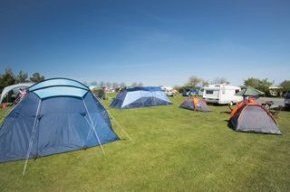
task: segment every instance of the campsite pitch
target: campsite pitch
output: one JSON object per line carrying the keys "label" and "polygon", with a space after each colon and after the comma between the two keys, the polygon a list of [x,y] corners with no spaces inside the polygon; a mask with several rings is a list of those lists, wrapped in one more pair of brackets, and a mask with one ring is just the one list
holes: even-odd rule
{"label": "campsite pitch", "polygon": [[[227,127],[229,116],[227,107],[209,106],[212,112],[208,113],[195,112],[178,108],[184,98],[180,97],[173,97],[173,105],[147,108],[122,110],[109,108],[109,113],[113,115],[112,125],[122,140],[104,145],[105,156],[99,147],[45,157],[34,160],[29,160],[25,176],[22,176],[24,161],[9,162],[0,164],[0,191],[290,191],[290,112],[283,112],[279,113],[278,125],[283,135],[273,135],[236,132]],[[0,111],[0,122],[10,112],[6,109]],[[128,139],[122,129],[126,131],[133,140]],[[106,107],[108,108],[110,100],[105,102]]]}

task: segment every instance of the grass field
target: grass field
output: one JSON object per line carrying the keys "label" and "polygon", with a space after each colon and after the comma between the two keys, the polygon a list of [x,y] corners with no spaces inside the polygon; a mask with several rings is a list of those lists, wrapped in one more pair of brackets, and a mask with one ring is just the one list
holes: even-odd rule
{"label": "grass field", "polygon": [[[209,106],[214,112],[206,113],[194,112],[178,108],[183,98],[175,97],[171,106],[156,107],[141,109],[119,110],[109,109],[109,111],[117,121],[113,121],[114,128],[122,140],[104,145],[105,156],[99,147],[41,158],[29,161],[26,174],[22,176],[24,161],[20,161],[0,164],[0,191],[99,191],[214,191],[290,191],[290,112],[281,112],[278,121],[279,127],[283,134],[283,136],[259,134],[239,133],[228,128],[227,123],[229,116],[227,107],[217,106]],[[1,122],[8,111],[0,110]],[[128,132],[132,140],[127,139],[121,128]],[[104,103],[108,107],[108,100]]]}

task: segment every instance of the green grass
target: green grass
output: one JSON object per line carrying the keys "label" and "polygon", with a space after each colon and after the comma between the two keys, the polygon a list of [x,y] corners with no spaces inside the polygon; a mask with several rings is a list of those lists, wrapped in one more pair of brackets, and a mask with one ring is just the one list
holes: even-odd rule
{"label": "green grass", "polygon": [[[228,128],[227,123],[229,116],[227,107],[215,106],[209,106],[214,112],[206,113],[194,112],[178,108],[183,98],[175,97],[173,105],[141,109],[119,110],[109,109],[109,111],[118,122],[113,121],[113,125],[121,140],[104,146],[105,156],[99,147],[41,158],[29,161],[26,174],[22,176],[24,161],[20,161],[0,164],[0,191],[116,191],[229,191],[290,191],[290,112],[281,112],[278,121],[283,136],[259,134],[239,133]],[[132,140],[127,139],[121,128],[128,132]],[[7,113],[2,110],[0,116],[2,120]],[[108,106],[108,100],[104,104]]]}

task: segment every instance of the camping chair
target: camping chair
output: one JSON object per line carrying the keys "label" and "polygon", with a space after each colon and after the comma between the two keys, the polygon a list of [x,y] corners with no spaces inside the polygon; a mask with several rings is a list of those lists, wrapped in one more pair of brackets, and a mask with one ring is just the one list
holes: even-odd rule
{"label": "camping chair", "polygon": [[231,113],[233,111],[233,107],[232,109],[233,104],[231,102],[230,104],[229,102],[228,107]]}
{"label": "camping chair", "polygon": [[261,104],[261,105],[268,110],[270,110],[271,106],[275,103],[272,101],[267,101]]}

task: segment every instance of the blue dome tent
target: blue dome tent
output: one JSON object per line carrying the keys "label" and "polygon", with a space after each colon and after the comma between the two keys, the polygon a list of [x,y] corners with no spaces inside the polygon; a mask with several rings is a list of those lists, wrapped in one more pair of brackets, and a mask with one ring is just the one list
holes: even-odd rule
{"label": "blue dome tent", "polygon": [[114,108],[136,108],[153,106],[162,105],[170,105],[171,103],[164,91],[162,91],[160,87],[136,87],[132,88],[129,88],[120,92],[112,102],[110,106]]}
{"label": "blue dome tent", "polygon": [[107,112],[100,102],[93,96],[88,87],[74,80],[63,78],[55,78],[43,81],[30,87],[28,94],[11,112],[6,118],[0,130],[0,162],[33,158],[82,149],[105,144],[119,139],[112,129],[109,117]]}

